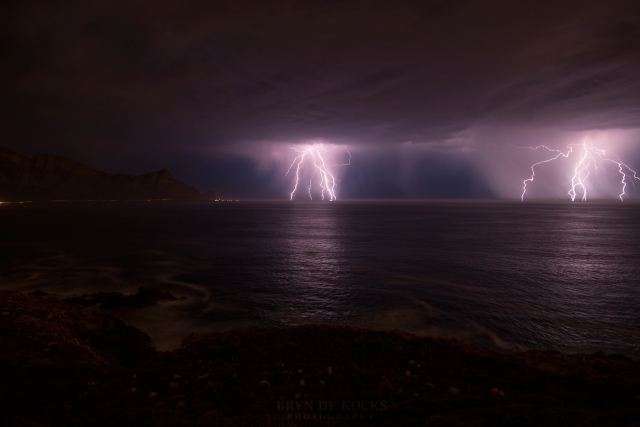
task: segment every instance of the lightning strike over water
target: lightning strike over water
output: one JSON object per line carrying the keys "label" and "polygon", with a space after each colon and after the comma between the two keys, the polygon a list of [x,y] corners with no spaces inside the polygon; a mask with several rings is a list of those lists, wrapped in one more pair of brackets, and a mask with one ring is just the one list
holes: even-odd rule
{"label": "lightning strike over water", "polygon": [[609,162],[617,165],[618,171],[622,177],[621,182],[622,188],[619,197],[622,202],[626,196],[627,178],[640,181],[637,172],[621,161],[616,155],[596,147],[591,140],[585,139],[581,144],[570,144],[566,153],[560,150],[552,149],[544,145],[533,147],[525,147],[533,150],[544,149],[552,153],[556,153],[554,157],[534,163],[531,167],[531,177],[523,181],[523,191],[520,199],[523,200],[526,193],[528,183],[534,182],[535,174],[535,167],[542,164],[552,162],[562,157],[568,159],[573,152],[577,153],[579,157],[573,168],[573,174],[571,180],[571,188],[567,193],[573,202],[578,196],[579,190],[582,194],[581,201],[587,201],[587,190],[586,181],[593,170],[598,171],[598,163]]}
{"label": "lightning strike over water", "polygon": [[322,154],[324,152],[326,153],[330,151],[325,148],[323,144],[314,144],[305,148],[295,147],[291,148],[300,154],[294,158],[285,176],[289,174],[295,166],[295,181],[293,189],[290,195],[292,201],[300,182],[300,175],[301,171],[305,166],[312,167],[313,171],[309,180],[309,184],[306,188],[310,199],[313,200],[312,193],[313,181],[317,174],[318,178],[318,183],[322,200],[325,200],[325,192],[331,202],[337,200],[335,188],[337,180],[328,168],[333,167],[346,166],[350,165],[351,159],[351,154],[348,149],[344,147],[349,157],[348,163],[332,165],[327,164]]}

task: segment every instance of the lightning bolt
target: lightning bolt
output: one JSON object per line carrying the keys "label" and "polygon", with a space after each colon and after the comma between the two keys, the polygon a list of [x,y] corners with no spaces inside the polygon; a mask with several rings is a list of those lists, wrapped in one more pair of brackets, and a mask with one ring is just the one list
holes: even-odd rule
{"label": "lightning bolt", "polygon": [[534,182],[535,172],[535,166],[545,163],[548,163],[558,159],[561,156],[568,157],[571,152],[573,148],[569,147],[569,151],[565,154],[558,150],[555,150],[543,145],[535,147],[525,147],[533,150],[537,150],[543,148],[549,151],[559,153],[555,157],[545,160],[536,163],[531,166],[531,171],[532,173],[529,179],[524,180],[523,185],[523,192],[521,196],[521,200],[523,200],[526,193],[527,187],[527,182]]}
{"label": "lightning bolt", "polygon": [[558,153],[554,157],[535,163],[531,166],[531,177],[523,181],[523,191],[521,197],[522,201],[527,191],[527,184],[533,182],[535,177],[535,167],[544,163],[552,162],[562,157],[568,159],[573,152],[578,153],[579,157],[573,168],[573,175],[571,179],[571,188],[567,193],[573,202],[578,195],[578,190],[581,190],[582,194],[581,201],[587,201],[587,189],[586,182],[591,172],[591,167],[597,171],[598,169],[598,161],[605,162],[611,162],[618,166],[618,170],[622,177],[621,181],[622,189],[619,199],[624,202],[624,197],[629,197],[626,193],[627,182],[627,178],[633,178],[633,182],[640,179],[637,172],[624,163],[616,156],[596,147],[591,140],[585,139],[581,144],[569,144],[568,149],[566,153],[542,145],[535,147],[523,147],[533,150],[544,149],[553,153]]}
{"label": "lightning bolt", "polygon": [[307,191],[310,199],[313,200],[311,191],[313,186],[313,181],[317,174],[318,178],[318,186],[320,187],[322,200],[325,200],[325,192],[331,202],[337,200],[335,188],[338,180],[334,176],[328,167],[349,166],[351,161],[351,154],[345,145],[344,147],[349,157],[348,162],[342,164],[330,165],[326,163],[322,153],[330,151],[322,144],[314,144],[305,148],[295,147],[291,148],[298,153],[289,167],[285,176],[287,176],[295,167],[295,174],[294,187],[290,194],[291,201],[298,188],[300,180],[300,172],[306,163],[314,168],[307,187]]}

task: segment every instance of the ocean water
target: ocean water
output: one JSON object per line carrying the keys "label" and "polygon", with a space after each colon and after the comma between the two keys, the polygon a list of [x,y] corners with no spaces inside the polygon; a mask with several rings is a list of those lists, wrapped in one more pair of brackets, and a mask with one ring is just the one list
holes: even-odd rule
{"label": "ocean water", "polygon": [[67,297],[106,290],[134,294],[140,285],[164,289],[184,299],[140,310],[120,310],[108,312],[149,333],[159,349],[175,348],[188,333],[226,330],[239,327],[295,325],[306,323],[336,323],[384,329],[401,329],[418,334],[462,339],[501,350],[554,349],[572,353],[613,352],[640,358],[640,202],[534,203],[462,201],[444,202],[406,202],[245,202],[231,203],[109,202],[8,204],[0,205],[0,288],[24,291],[41,290]]}

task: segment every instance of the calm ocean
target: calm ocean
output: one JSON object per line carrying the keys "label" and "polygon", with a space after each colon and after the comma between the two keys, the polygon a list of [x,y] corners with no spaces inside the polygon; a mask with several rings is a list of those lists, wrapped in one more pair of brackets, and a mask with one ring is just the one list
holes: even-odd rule
{"label": "calm ocean", "polygon": [[462,201],[446,202],[247,202],[204,204],[157,202],[110,202],[7,204],[0,206],[0,288],[27,291],[38,289],[66,296],[103,291],[136,292],[139,286],[154,286],[186,299],[136,311],[110,312],[149,333],[160,349],[175,348],[189,332],[222,330],[248,326],[272,326],[327,322],[388,329],[400,329],[424,335],[458,338],[507,351],[537,348],[586,353],[600,350],[640,357],[640,202],[532,203]]}

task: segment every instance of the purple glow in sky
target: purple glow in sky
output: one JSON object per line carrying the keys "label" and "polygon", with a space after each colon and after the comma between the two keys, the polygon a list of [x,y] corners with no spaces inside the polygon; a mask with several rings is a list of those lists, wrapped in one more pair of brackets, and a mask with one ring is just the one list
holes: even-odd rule
{"label": "purple glow in sky", "polygon": [[[224,198],[289,198],[291,191],[290,177],[282,178],[292,159],[283,152],[306,141],[323,140],[327,145],[347,145],[355,160],[341,178],[339,198],[520,198],[530,165],[549,158],[542,153],[510,149],[543,145],[561,151],[593,135],[608,135],[606,144],[592,137],[595,146],[616,152],[632,170],[640,170],[640,5],[624,0],[543,0],[532,2],[443,0],[362,2],[358,0],[269,1],[241,0],[230,2],[73,1],[60,5],[38,0],[6,1],[1,7],[2,37],[0,68],[3,146],[26,156],[47,153],[71,157],[100,170],[136,174],[167,168],[177,178],[204,190],[211,189]],[[527,185],[526,198],[566,197],[566,178],[560,164],[535,166],[535,181]],[[590,174],[589,195],[618,198],[620,179],[615,186]],[[628,184],[625,191],[630,198],[639,196]]]}
{"label": "purple glow in sky", "polygon": [[325,192],[329,201],[337,201],[336,190],[337,179],[331,171],[333,167],[349,166],[351,161],[351,154],[345,146],[344,148],[349,157],[346,163],[334,164],[329,164],[327,158],[330,151],[323,143],[315,143],[310,145],[301,147],[290,147],[298,154],[291,164],[285,175],[293,174],[294,178],[294,182],[293,189],[290,195],[290,199],[293,200],[300,183],[301,176],[307,175],[308,180],[307,191],[309,199],[313,201],[312,188],[315,182],[319,188],[321,200],[325,200]]}
{"label": "purple glow in sky", "polygon": [[576,159],[571,166],[573,173],[568,194],[572,201],[575,201],[580,191],[581,195],[580,200],[587,201],[587,182],[590,175],[599,172],[599,165],[602,166],[608,163],[615,165],[621,177],[621,192],[618,197],[622,201],[629,196],[625,191],[630,179],[635,186],[634,180],[640,181],[640,177],[637,176],[637,172],[621,161],[618,156],[606,150],[596,147],[591,140],[585,139],[581,144],[570,144],[565,154],[559,150],[552,149],[543,145],[536,147],[528,147],[532,150],[546,150],[554,154],[551,158],[537,162],[531,166],[532,176],[523,182],[523,191],[520,199],[523,200],[527,191],[527,185],[535,180],[535,167],[541,165],[553,162],[562,158],[568,159],[574,152]]}

